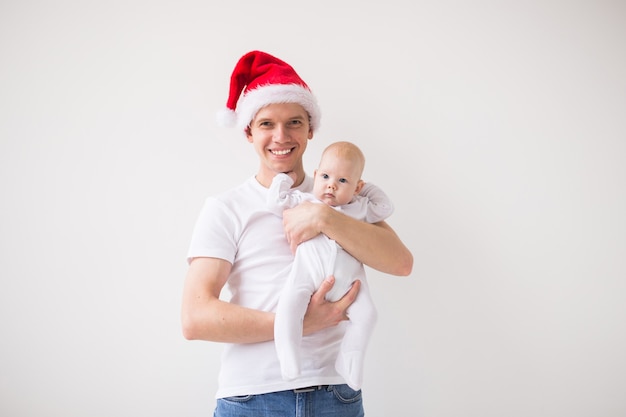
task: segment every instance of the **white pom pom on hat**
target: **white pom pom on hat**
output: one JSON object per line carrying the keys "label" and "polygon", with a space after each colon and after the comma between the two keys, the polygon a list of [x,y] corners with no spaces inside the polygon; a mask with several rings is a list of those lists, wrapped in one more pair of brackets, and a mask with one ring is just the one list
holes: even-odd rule
{"label": "white pom pom on hat", "polygon": [[311,129],[315,131],[320,126],[321,113],[316,99],[307,85],[289,64],[271,55],[261,51],[251,51],[240,58],[235,67],[231,76],[229,95],[225,109],[218,112],[217,117],[218,124],[225,127],[237,127],[243,131],[261,108],[269,104],[280,103],[298,103],[309,113]]}
{"label": "white pom pom on hat", "polygon": [[218,124],[223,127],[235,127],[237,120],[237,115],[235,111],[230,109],[225,108],[217,112],[216,117]]}

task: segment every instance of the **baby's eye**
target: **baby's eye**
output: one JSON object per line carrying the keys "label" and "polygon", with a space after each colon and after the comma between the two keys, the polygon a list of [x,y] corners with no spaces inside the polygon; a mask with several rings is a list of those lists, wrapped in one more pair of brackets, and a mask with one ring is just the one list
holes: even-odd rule
{"label": "baby's eye", "polygon": [[338,181],[342,183],[347,183],[347,179],[343,178],[342,178]]}
{"label": "baby's eye", "polygon": [[323,174],[321,175],[323,179],[328,179],[329,178],[328,174]]}

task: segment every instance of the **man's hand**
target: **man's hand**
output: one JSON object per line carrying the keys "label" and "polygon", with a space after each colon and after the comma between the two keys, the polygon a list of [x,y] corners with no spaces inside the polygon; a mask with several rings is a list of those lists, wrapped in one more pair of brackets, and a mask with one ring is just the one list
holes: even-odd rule
{"label": "man's hand", "polygon": [[304,202],[293,208],[283,211],[283,224],[286,238],[290,245],[293,254],[299,244],[316,236],[321,232],[320,222],[327,214],[327,210],[333,210],[325,204],[318,204],[310,202]]}
{"label": "man's hand", "polygon": [[335,302],[330,302],[325,299],[326,294],[330,291],[335,282],[335,278],[332,275],[322,282],[319,288],[312,296],[304,318],[303,331],[304,336],[329,327],[335,326],[342,321],[349,320],[347,310],[356,298],[361,284],[358,280],[354,282],[350,290],[339,300]]}

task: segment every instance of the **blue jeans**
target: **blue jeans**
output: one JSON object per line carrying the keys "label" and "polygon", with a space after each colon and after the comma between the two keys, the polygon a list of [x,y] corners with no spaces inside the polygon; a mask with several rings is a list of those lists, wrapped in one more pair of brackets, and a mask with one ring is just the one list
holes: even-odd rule
{"label": "blue jeans", "polygon": [[214,417],[358,417],[363,417],[364,415],[361,390],[355,391],[346,385],[333,385],[329,386],[312,387],[308,389],[292,390],[256,395],[230,397],[218,399]]}

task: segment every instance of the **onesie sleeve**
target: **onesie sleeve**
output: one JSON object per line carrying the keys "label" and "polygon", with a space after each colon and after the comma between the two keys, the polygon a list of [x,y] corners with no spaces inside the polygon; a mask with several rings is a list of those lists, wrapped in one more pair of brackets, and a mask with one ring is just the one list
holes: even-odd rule
{"label": "onesie sleeve", "polygon": [[282,216],[282,212],[287,209],[295,207],[302,201],[301,194],[299,191],[290,189],[295,181],[285,173],[279,173],[274,177],[267,194],[267,208],[274,214],[278,216]]}
{"label": "onesie sleeve", "polygon": [[375,223],[383,220],[389,217],[393,213],[394,209],[392,202],[384,192],[378,187],[371,183],[367,183],[366,182],[358,196],[362,198],[365,198],[367,202],[366,206],[367,208],[364,220],[369,223]]}

